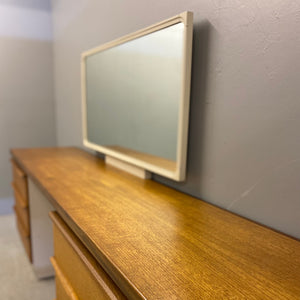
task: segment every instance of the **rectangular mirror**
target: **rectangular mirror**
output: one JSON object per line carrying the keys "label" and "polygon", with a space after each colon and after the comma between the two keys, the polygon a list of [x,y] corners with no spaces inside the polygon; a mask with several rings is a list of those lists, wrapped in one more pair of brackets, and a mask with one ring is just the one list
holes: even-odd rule
{"label": "rectangular mirror", "polygon": [[192,37],[192,13],[186,12],[172,18],[86,52],[82,54],[83,132],[84,145],[100,152],[144,169],[178,181],[184,180],[185,176],[190,84]]}

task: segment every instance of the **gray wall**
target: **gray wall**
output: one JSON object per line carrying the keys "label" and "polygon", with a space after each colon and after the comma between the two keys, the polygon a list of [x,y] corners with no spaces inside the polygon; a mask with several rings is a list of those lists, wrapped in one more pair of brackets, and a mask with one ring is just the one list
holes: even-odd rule
{"label": "gray wall", "polygon": [[56,145],[53,91],[52,26],[51,12],[33,6],[33,1],[28,1],[29,6],[19,5],[17,1],[0,1],[0,117],[0,215],[7,208],[7,203],[11,207],[12,191],[10,184],[12,180],[11,167],[9,161],[9,149],[16,147],[36,147]]}
{"label": "gray wall", "polygon": [[83,51],[189,9],[194,12],[195,36],[194,41],[191,115],[187,182],[179,184],[157,178],[178,189],[299,238],[300,234],[300,132],[300,94],[299,73],[300,33],[299,2],[290,0],[268,1],[196,1],[192,0],[170,1],[145,1],[135,0],[121,1],[111,0],[107,1],[85,0],[78,1],[64,0],[53,0],[55,88],[58,145],[81,145],[80,62],[80,55]]}

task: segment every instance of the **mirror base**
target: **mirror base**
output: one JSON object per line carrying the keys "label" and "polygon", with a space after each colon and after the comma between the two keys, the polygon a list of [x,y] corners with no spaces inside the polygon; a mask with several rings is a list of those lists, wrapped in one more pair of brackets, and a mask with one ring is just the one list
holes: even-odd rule
{"label": "mirror base", "polygon": [[150,179],[151,177],[151,173],[148,171],[144,169],[128,163],[120,160],[116,158],[107,155],[106,154],[105,159],[106,164],[113,166],[119,169],[129,173],[143,179]]}

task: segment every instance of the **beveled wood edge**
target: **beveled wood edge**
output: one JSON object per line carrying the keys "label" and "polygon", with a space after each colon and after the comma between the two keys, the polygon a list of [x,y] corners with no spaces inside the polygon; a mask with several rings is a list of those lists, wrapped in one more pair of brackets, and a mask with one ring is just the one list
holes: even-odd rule
{"label": "beveled wood edge", "polygon": [[71,299],[72,300],[79,300],[79,299],[70,283],[61,270],[56,261],[54,257],[50,257],[50,261],[55,271],[55,275],[57,276],[60,281],[64,289],[67,294]]}
{"label": "beveled wood edge", "polygon": [[[134,300],[146,300],[146,298],[139,290],[113,262],[109,259],[107,254],[99,247],[96,246],[92,241],[76,223],[72,219],[64,209],[59,205],[48,191],[41,185],[36,177],[26,168],[22,162],[17,159],[14,154],[12,148],[10,151],[11,154],[18,163],[29,178],[38,186],[45,196],[50,202],[59,215],[67,224],[90,252],[95,258],[115,283],[120,289],[127,298]],[[79,149],[78,147],[70,147],[68,148]]]}
{"label": "beveled wood edge", "polygon": [[[94,278],[112,300],[114,299],[116,300],[118,299],[104,280],[99,275],[97,271],[91,262],[89,258],[87,258],[76,243],[70,236],[70,235],[67,231],[71,231],[73,230],[69,229],[57,212],[49,212],[49,215],[54,225],[58,228],[60,232],[66,240],[70,245],[71,247],[79,257],[79,258],[87,268],[92,274]],[[105,275],[109,277],[109,276],[100,265],[98,265],[104,270],[101,272],[105,273],[107,274]],[[94,261],[95,260],[97,259],[93,257]]]}
{"label": "beveled wood edge", "polygon": [[78,226],[69,216],[63,209],[58,206],[62,213],[57,212],[59,216],[64,220],[71,229],[93,256],[97,260],[101,266],[109,276],[115,283],[127,298],[135,300],[142,300],[140,299],[146,300],[146,299],[133,284],[113,262],[112,263],[101,249],[94,245],[92,242]]}
{"label": "beveled wood edge", "polygon": [[[13,183],[12,181],[11,185],[14,191],[17,195],[17,197],[15,197],[15,201],[19,203],[20,203],[21,207],[24,208],[28,208],[29,204],[28,202],[24,200],[22,195],[20,193],[14,181]],[[16,199],[17,198],[19,199]]]}

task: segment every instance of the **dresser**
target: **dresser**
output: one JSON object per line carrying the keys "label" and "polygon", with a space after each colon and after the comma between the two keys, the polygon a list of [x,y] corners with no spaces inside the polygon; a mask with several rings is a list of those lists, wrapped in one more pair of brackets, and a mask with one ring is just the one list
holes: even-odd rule
{"label": "dresser", "polygon": [[30,259],[35,260],[35,255],[30,252],[31,243],[30,236],[34,226],[30,221],[27,199],[31,197],[31,188],[26,185],[29,180],[52,207],[44,219],[51,220],[51,234],[53,238],[53,253],[48,259],[51,263],[55,272],[57,300],[68,299],[229,299],[300,299],[300,241],[282,234],[153,181],[140,179],[105,164],[103,160],[80,149],[68,148],[11,149],[14,172],[13,186],[15,191],[17,224],[27,253]]}

